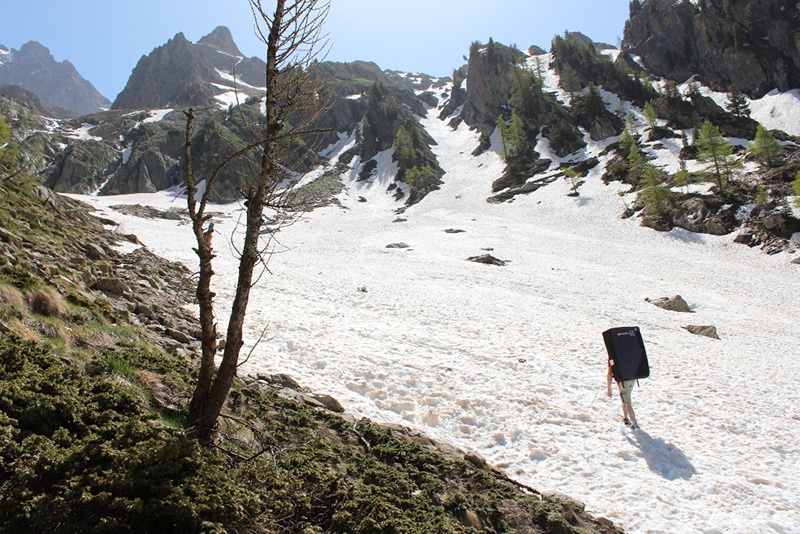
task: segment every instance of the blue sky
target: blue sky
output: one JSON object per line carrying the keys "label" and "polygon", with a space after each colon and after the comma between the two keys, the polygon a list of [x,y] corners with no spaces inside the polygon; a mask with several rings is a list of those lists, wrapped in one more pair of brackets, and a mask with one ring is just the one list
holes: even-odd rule
{"label": "blue sky", "polygon": [[[333,0],[325,28],[332,42],[328,60],[341,61],[367,60],[376,62],[381,68],[448,76],[461,65],[472,41],[487,42],[489,38],[526,49],[533,44],[548,49],[553,36],[566,30],[583,32],[594,40],[614,44],[621,35],[628,12],[628,0]],[[17,49],[27,41],[34,40],[49,48],[57,61],[68,60],[104,95],[113,101],[122,89],[139,59],[181,32],[193,43],[220,25],[229,27],[241,51],[248,56],[262,56],[263,47],[253,35],[253,21],[247,0],[139,0],[128,2],[116,0],[0,0],[0,44]]]}

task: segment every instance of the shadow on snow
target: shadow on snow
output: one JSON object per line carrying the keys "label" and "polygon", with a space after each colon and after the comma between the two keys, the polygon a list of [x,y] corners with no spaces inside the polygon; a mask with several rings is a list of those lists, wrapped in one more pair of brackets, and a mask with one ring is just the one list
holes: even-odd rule
{"label": "shadow on snow", "polygon": [[[661,438],[654,438],[644,431],[640,429],[635,431],[636,439],[650,470],[671,481],[680,478],[688,481],[696,472],[695,468],[685,454],[673,444],[667,442]],[[628,438],[632,445],[633,440]]]}

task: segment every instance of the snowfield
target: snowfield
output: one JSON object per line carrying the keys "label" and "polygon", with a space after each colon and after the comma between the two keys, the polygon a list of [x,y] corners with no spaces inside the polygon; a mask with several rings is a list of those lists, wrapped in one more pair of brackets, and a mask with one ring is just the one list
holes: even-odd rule
{"label": "snowfield", "polygon": [[[439,144],[433,148],[446,172],[442,188],[398,216],[399,203],[386,191],[393,163],[384,153],[375,182],[348,182],[338,205],[315,210],[276,234],[277,252],[253,293],[247,326],[247,353],[266,327],[265,337],[241,369],[241,373],[288,373],[310,389],[336,397],[354,416],[409,426],[466,450],[475,451],[519,481],[543,491],[567,494],[633,533],[800,533],[800,266],[789,263],[794,256],[784,253],[773,256],[733,243],[734,235],[716,237],[678,230],[661,234],[619,217],[630,198],[618,195],[625,187],[600,181],[601,165],[590,173],[577,198],[566,197],[571,184],[563,179],[507,204],[485,202],[504,166],[496,150],[472,157],[479,138],[464,125],[454,131],[432,111],[422,123]],[[639,325],[650,357],[651,376],[634,389],[633,402],[641,428],[633,432],[622,425],[619,398],[605,396],[606,354],[601,333],[610,327]],[[166,209],[186,204],[173,193],[119,197],[82,197],[119,224],[121,233],[135,233],[151,251],[197,269],[189,224],[133,218],[110,209],[113,204],[142,203]],[[242,206],[218,206],[216,288],[218,306],[230,305],[236,266],[228,243]],[[695,313],[665,312],[644,299],[683,295]],[[692,335],[683,326],[715,325],[721,340]],[[465,259],[487,253],[508,262],[505,266],[483,265]]]}

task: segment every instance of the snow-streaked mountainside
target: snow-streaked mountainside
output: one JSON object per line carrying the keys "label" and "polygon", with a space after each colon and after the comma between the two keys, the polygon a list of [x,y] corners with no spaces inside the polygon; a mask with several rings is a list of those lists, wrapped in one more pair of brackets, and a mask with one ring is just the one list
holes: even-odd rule
{"label": "snow-streaked mountainside", "polygon": [[[620,215],[632,198],[629,186],[601,181],[608,142],[590,142],[582,156],[600,158],[576,197],[567,196],[572,184],[563,178],[511,202],[487,203],[492,184],[505,170],[496,133],[491,149],[473,157],[481,136],[462,122],[455,130],[431,108],[420,122],[437,143],[432,149],[445,173],[441,188],[397,215],[403,204],[386,191],[394,176],[391,150],[378,155],[378,169],[368,181],[358,181],[360,158],[352,159],[338,204],[316,209],[276,234],[276,253],[252,294],[244,355],[253,350],[241,373],[287,373],[312,390],[333,395],[355,416],[404,425],[480,454],[518,480],[543,491],[564,493],[585,502],[589,512],[608,517],[632,533],[800,533],[800,359],[800,271],[789,251],[771,255],[733,242],[734,235],[712,236],[679,230],[656,232]],[[186,222],[138,219],[111,209],[116,204],[142,203],[165,209],[185,207],[185,199],[175,190],[147,195],[82,197],[158,254],[196,268],[191,230]],[[610,327],[641,326],[650,358],[651,376],[634,389],[633,399],[641,429],[632,432],[622,425],[619,398],[605,395],[606,355],[601,333]],[[241,204],[216,206],[216,301],[222,307],[231,303],[236,266],[229,239],[243,213]],[[799,123],[796,94],[769,95],[777,112],[764,108],[763,115],[788,131]],[[679,294],[687,300],[694,313],[669,312],[644,300]],[[657,166],[674,166],[679,143],[649,150]],[[716,325],[720,339],[692,335],[684,326]],[[504,267],[468,262],[467,258],[488,253],[508,263]],[[354,142],[345,138],[330,151],[331,165]],[[544,139],[536,150],[551,158]],[[754,115],[761,119],[762,108],[753,104]],[[610,110],[618,104],[604,94]],[[640,117],[642,110],[624,105]]]}

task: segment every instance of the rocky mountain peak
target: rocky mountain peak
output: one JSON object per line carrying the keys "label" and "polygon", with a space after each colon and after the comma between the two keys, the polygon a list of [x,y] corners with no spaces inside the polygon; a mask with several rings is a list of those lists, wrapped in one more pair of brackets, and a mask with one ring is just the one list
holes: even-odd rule
{"label": "rocky mountain peak", "polygon": [[219,26],[210,33],[199,40],[196,44],[209,46],[218,51],[233,56],[242,57],[243,55],[238,48],[229,29],[224,26]]}
{"label": "rocky mountain peak", "polygon": [[9,84],[18,85],[34,93],[47,105],[66,109],[78,114],[88,114],[110,108],[111,102],[97,91],[93,85],[82,77],[72,63],[65,61],[57,62],[47,47],[35,41],[29,41],[21,46],[19,51],[0,45],[0,85]]}
{"label": "rocky mountain peak", "polygon": [[183,33],[178,33],[165,44],[154,49],[150,55],[142,57],[134,69],[125,87],[113,104],[112,109],[134,109],[159,108],[179,106],[206,105],[213,101],[214,92],[210,82],[215,80],[220,76],[215,72],[215,67],[205,60],[203,55],[196,45],[187,40]]}
{"label": "rocky mountain peak", "polygon": [[174,38],[140,59],[125,87],[113,104],[113,109],[139,109],[190,106],[208,106],[219,104],[215,97],[225,91],[224,86],[233,88],[232,75],[242,82],[237,88],[242,93],[253,92],[245,84],[256,87],[265,86],[263,76],[265,65],[259,58],[244,58],[234,41],[228,28],[220,26],[194,44],[185,38],[183,33],[176,34]]}

